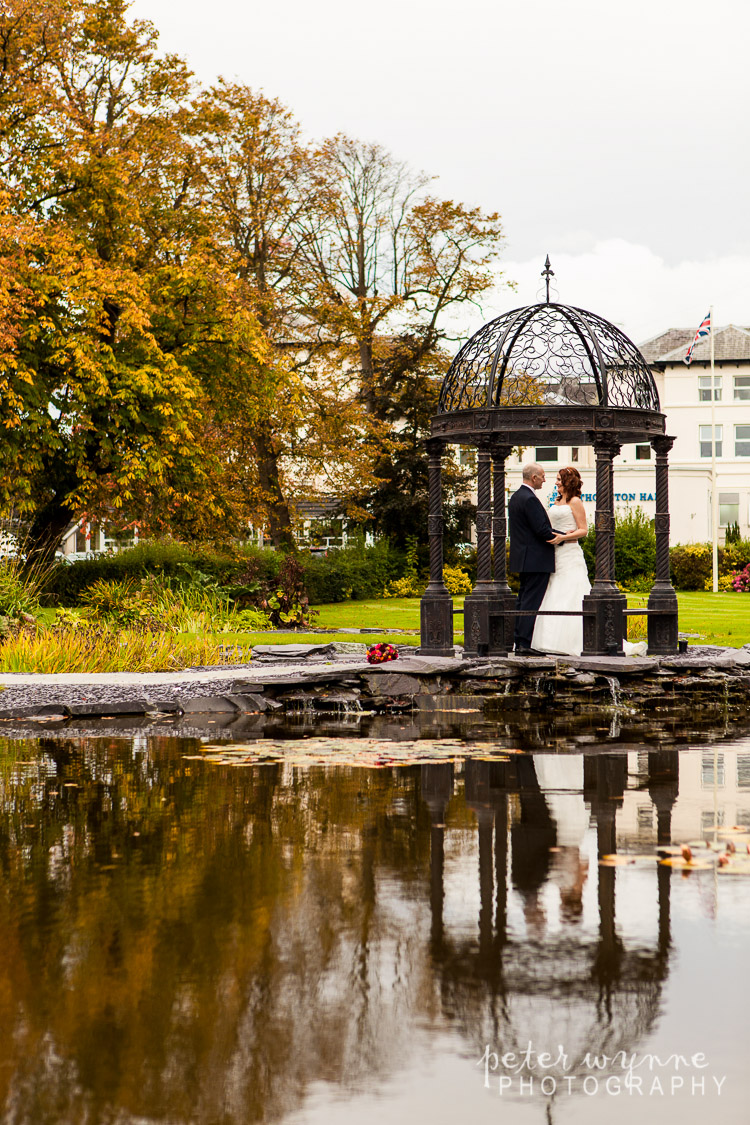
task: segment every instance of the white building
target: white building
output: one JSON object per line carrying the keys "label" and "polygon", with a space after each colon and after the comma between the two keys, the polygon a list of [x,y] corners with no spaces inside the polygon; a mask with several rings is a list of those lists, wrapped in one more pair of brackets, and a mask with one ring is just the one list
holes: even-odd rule
{"label": "white building", "polygon": [[135,522],[118,534],[113,534],[112,526],[97,520],[90,520],[86,514],[70,524],[63,534],[58,553],[71,563],[108,551],[120,550],[126,547],[137,546],[139,539],[139,526]]}
{"label": "white building", "polygon": [[[696,329],[670,329],[639,346],[655,377],[662,410],[667,416],[666,432],[677,439],[669,456],[671,543],[708,542],[711,538],[711,383],[709,342],[703,341],[695,347],[690,367],[683,361]],[[729,524],[738,523],[742,537],[750,537],[750,329],[731,325],[714,330],[716,457],[719,504],[720,542]],[[595,507],[595,461],[592,447],[541,446],[524,450],[522,458],[510,457],[507,467],[509,491],[519,486],[521,464],[535,459],[548,468],[545,492],[550,502],[557,468],[576,464],[584,480],[583,500],[592,526]],[[615,463],[615,504],[617,510],[639,507],[651,518],[655,513],[653,453],[649,444],[625,445]]]}

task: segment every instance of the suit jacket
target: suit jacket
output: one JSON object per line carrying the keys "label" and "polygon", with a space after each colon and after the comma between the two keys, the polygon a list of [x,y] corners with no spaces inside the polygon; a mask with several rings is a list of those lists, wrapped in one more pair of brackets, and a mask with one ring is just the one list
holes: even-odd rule
{"label": "suit jacket", "polygon": [[548,541],[556,534],[541,502],[529,487],[522,485],[510,498],[508,506],[510,541],[510,551],[509,568],[511,572],[555,572],[555,549]]}

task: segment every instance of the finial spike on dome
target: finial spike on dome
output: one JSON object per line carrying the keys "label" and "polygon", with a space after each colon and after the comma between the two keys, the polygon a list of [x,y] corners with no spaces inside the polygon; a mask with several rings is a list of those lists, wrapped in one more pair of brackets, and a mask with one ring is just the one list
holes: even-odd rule
{"label": "finial spike on dome", "polygon": [[553,271],[551,269],[549,254],[547,254],[544,268],[541,274],[541,276],[545,278],[546,286],[546,303],[550,304],[550,279],[555,276]]}

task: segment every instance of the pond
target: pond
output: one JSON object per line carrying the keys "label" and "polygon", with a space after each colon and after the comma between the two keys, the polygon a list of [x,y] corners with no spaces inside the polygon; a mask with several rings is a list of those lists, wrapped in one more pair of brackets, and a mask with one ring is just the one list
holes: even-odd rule
{"label": "pond", "polygon": [[[16,1123],[329,1123],[582,1122],[703,1122],[708,1114],[728,1125],[747,1123],[748,1073],[750,877],[743,860],[750,838],[750,737],[733,731],[687,732],[640,742],[615,737],[608,746],[583,733],[539,750],[540,731],[488,724],[415,727],[406,716],[362,738],[340,730],[311,736],[303,722],[245,742],[151,734],[96,738],[58,730],[42,737],[0,740],[0,945],[0,1099],[4,1120]],[[688,867],[662,865],[669,842],[693,848]]]}

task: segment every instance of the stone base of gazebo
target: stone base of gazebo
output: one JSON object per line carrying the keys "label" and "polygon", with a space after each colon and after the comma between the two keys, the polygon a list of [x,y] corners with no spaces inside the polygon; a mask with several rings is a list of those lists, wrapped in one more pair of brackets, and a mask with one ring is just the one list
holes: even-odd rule
{"label": "stone base of gazebo", "polygon": [[626,632],[626,619],[627,597],[615,589],[609,590],[597,590],[596,585],[590,594],[583,598],[583,652],[587,654],[619,656],[623,654],[623,642]]}
{"label": "stone base of gazebo", "polygon": [[420,602],[420,654],[427,656],[454,656],[453,634],[453,616],[454,612],[453,599],[446,589],[432,593],[428,589]]}

